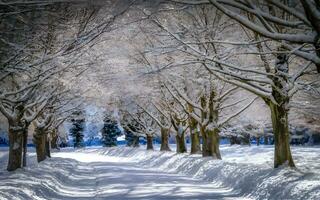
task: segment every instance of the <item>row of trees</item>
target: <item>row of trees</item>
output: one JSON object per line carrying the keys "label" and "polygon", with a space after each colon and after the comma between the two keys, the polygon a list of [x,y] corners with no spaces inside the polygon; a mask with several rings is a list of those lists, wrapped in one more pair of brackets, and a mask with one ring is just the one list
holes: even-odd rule
{"label": "row of trees", "polygon": [[34,135],[34,142],[36,146],[38,161],[43,161],[47,157],[50,141],[57,141],[57,127],[71,116],[74,110],[80,107],[82,100],[81,96],[83,92],[69,86],[93,63],[89,59],[85,59],[91,47],[96,44],[99,36],[106,32],[111,31],[118,16],[122,15],[131,5],[116,5],[106,8],[103,18],[99,12],[104,6],[90,1],[37,1],[29,0],[27,1],[1,1],[0,6],[0,39],[1,52],[0,57],[0,112],[7,118],[9,126],[9,157],[7,171],[13,171],[26,165],[27,140],[29,127],[32,123],[35,128]]}
{"label": "row of trees", "polygon": [[[185,136],[188,131],[192,140],[191,152],[220,159],[219,144],[219,137],[228,133],[233,121],[258,99],[262,100],[269,109],[273,129],[275,148],[274,167],[287,163],[290,167],[294,166],[289,143],[289,112],[293,105],[312,108],[318,106],[307,105],[302,101],[298,103],[293,102],[293,97],[301,92],[317,98],[319,85],[319,17],[320,10],[318,0],[295,0],[285,1],[263,0],[256,1],[240,0],[236,1],[220,0],[171,0],[158,2],[157,9],[153,7],[145,9],[138,5],[135,12],[142,20],[136,19],[140,32],[133,37],[139,37],[137,49],[138,54],[133,55],[135,64],[149,68],[147,74],[152,76],[152,81],[156,85],[150,96],[141,95],[134,99],[134,106],[126,105],[122,113],[122,123],[129,132],[147,137],[147,148],[152,149],[152,139],[156,134],[162,138],[161,151],[171,150],[168,144],[169,133],[176,133],[177,152],[186,152]],[[92,64],[91,48],[102,34],[120,28],[114,24],[117,17],[123,15],[135,1],[111,1],[107,4],[82,1],[78,3],[72,1],[42,2],[31,0],[27,1],[6,1],[0,4],[1,49],[0,68],[0,111],[8,119],[10,144],[8,170],[14,170],[26,164],[26,141],[31,122],[36,129],[34,139],[40,155],[38,161],[50,154],[45,152],[48,135],[54,135],[58,126],[71,115],[81,102],[81,92],[70,86]],[[237,99],[243,93],[249,98]],[[103,5],[109,5],[102,12]],[[182,66],[184,70],[175,70]],[[200,134],[202,141],[202,149],[200,142]]]}
{"label": "row of trees", "polygon": [[[158,86],[157,91],[160,95],[152,99],[149,107],[145,97],[135,100],[138,107],[125,110],[127,116],[135,125],[137,135],[145,135],[150,138],[155,134],[160,134],[162,142],[160,150],[170,150],[168,143],[168,133],[176,133],[178,152],[185,152],[184,135],[188,128],[192,142],[191,153],[196,153],[200,151],[199,137],[198,132],[202,137],[202,155],[221,159],[219,148],[219,138],[227,129],[229,122],[245,110],[258,98],[262,100],[269,109],[272,126],[275,147],[274,160],[274,168],[286,164],[291,167],[295,166],[291,153],[289,141],[289,120],[288,115],[292,105],[293,97],[301,91],[314,96],[319,95],[319,46],[319,26],[320,6],[318,1],[309,0],[293,1],[242,1],[206,0],[202,1],[182,0],[174,0],[175,4],[170,11],[150,13],[142,11],[149,19],[155,31],[146,31],[142,33],[159,39],[150,42],[141,50],[139,63],[154,69],[150,74],[163,72],[158,76]],[[238,90],[246,91],[252,94],[253,98],[246,103],[244,99],[237,100],[232,102],[230,97]],[[229,33],[238,34],[239,41],[231,41],[227,40]],[[184,66],[187,72],[180,74],[171,69],[180,66]],[[172,20],[168,23],[168,14]],[[165,62],[158,64],[160,59]],[[200,72],[198,77],[196,68]],[[301,108],[310,106],[305,104]]]}

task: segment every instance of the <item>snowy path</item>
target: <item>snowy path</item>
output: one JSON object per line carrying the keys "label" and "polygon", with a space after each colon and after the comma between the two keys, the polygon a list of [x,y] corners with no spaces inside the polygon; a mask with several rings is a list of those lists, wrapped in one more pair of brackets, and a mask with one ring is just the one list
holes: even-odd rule
{"label": "snowy path", "polygon": [[93,199],[119,199],[123,200],[130,199],[208,199],[237,199],[237,194],[233,193],[230,189],[222,188],[211,183],[176,174],[160,172],[153,169],[145,169],[141,168],[134,162],[122,158],[96,154],[92,153],[70,152],[53,153],[53,158],[40,164],[36,170],[30,169],[26,170],[22,173],[8,173],[8,178],[0,182],[0,199]]}
{"label": "snowy path", "polygon": [[105,199],[158,199],[235,199],[236,195],[227,189],[221,188],[207,182],[194,179],[185,176],[169,173],[165,173],[150,169],[145,169],[141,168],[134,163],[123,159],[101,155],[91,155],[91,160],[90,155],[82,153],[77,153],[78,155],[67,153],[57,153],[54,157],[77,158],[78,162],[77,169],[70,174],[70,179],[69,180],[71,185],[81,185],[79,192],[69,191],[67,193],[73,193],[75,196],[70,197],[69,194],[63,196],[63,199],[78,199],[82,197],[84,198]]}
{"label": "snowy path", "polygon": [[249,147],[227,145],[220,147],[224,160],[214,160],[210,158],[202,158],[201,155],[179,154],[172,152],[146,151],[144,146],[135,149],[123,147],[106,148],[64,149],[59,152],[53,153],[53,157],[39,164],[36,162],[34,149],[30,147],[28,155],[28,167],[12,172],[7,172],[5,168],[8,154],[7,148],[0,148],[0,200],[31,199],[117,199],[125,200],[130,199],[249,199],[265,199],[276,200],[280,199],[309,200],[320,200],[320,147],[293,147],[293,155],[298,167],[297,170],[285,168],[273,169],[272,164],[273,150],[271,146]]}

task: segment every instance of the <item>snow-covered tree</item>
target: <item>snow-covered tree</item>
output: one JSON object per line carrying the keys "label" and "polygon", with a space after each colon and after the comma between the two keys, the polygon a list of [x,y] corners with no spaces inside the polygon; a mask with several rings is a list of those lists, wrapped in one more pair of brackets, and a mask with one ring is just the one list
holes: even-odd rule
{"label": "snow-covered tree", "polygon": [[155,107],[155,112],[151,112],[147,109],[149,108],[144,108],[143,106],[139,105],[140,108],[158,125],[160,129],[160,133],[161,141],[160,151],[171,151],[170,147],[169,146],[169,140],[171,129],[171,125],[170,118],[155,105],[153,104],[154,109]]}
{"label": "snow-covered tree", "polygon": [[106,115],[103,121],[105,122],[101,131],[102,135],[102,137],[101,139],[104,146],[107,147],[117,146],[117,136],[118,138],[121,134],[122,133],[120,129],[119,130],[118,122],[112,117],[108,115]]}
{"label": "snow-covered tree", "polygon": [[[131,109],[128,108],[129,106],[127,108],[123,108],[121,112],[122,119],[121,123],[125,130],[127,129],[128,130],[137,137],[143,137],[146,139],[147,143],[147,150],[154,150],[153,144],[153,140],[156,135],[157,135],[156,128],[157,128],[153,119],[141,109],[134,104],[134,110],[131,105],[130,107]],[[131,126],[134,125],[133,127]]]}
{"label": "snow-covered tree", "polygon": [[[211,156],[218,159],[221,159],[221,156],[219,148],[219,134],[222,128],[231,120],[236,117],[247,108],[254,102],[254,100],[250,102],[242,108],[228,116],[225,111],[226,109],[230,109],[230,107],[234,106],[243,101],[243,99],[237,101],[226,103],[230,95],[238,88],[232,87],[229,89],[224,89],[223,83],[220,89],[215,85],[213,81],[209,81],[198,98],[200,103],[195,102],[189,98],[172,83],[168,86],[165,84],[166,87],[170,93],[174,98],[177,101],[187,114],[191,115],[196,120],[199,125],[200,130],[202,138],[202,156]],[[189,112],[187,105],[188,103],[194,107],[194,112]],[[175,92],[170,88],[170,86],[174,88]]]}
{"label": "snow-covered tree", "polygon": [[72,140],[74,148],[84,147],[84,136],[85,120],[84,115],[82,110],[77,110],[79,111],[75,111],[71,114],[73,115],[70,121],[71,121],[72,125],[69,131],[72,138]]}
{"label": "snow-covered tree", "polygon": [[[301,67],[289,73],[289,64],[288,60],[291,55],[299,53],[300,46],[289,48],[291,44],[296,44],[303,41],[309,44],[306,40],[311,41],[312,35],[308,40],[305,34],[310,32],[309,29],[304,29],[302,34],[295,33],[291,34],[282,33],[274,34],[276,38],[272,38],[271,35],[265,36],[275,41],[267,41],[263,38],[264,34],[258,31],[263,29],[255,29],[259,25],[271,27],[266,24],[257,22],[262,19],[255,12],[256,18],[249,14],[246,19],[237,13],[230,14],[233,10],[228,10],[227,6],[217,5],[222,3],[217,1],[203,2],[208,5],[212,3],[216,8],[237,21],[244,22],[243,25],[253,31],[253,34],[248,34],[247,30],[244,31],[249,38],[250,42],[233,42],[217,39],[217,36],[223,37],[226,28],[220,29],[213,27],[213,30],[218,29],[218,34],[208,34],[204,38],[202,34],[198,35],[194,34],[190,37],[181,37],[177,32],[177,28],[170,26],[158,18],[153,16],[150,17],[154,23],[158,25],[170,37],[176,40],[179,44],[177,50],[181,52],[185,52],[184,65],[199,64],[206,68],[209,72],[217,78],[227,83],[232,84],[261,97],[270,109],[274,135],[275,135],[275,159],[274,166],[277,167],[285,163],[291,166],[295,166],[291,154],[289,142],[288,116],[290,101],[292,97],[299,90],[311,85],[312,81],[308,82],[302,79],[302,75],[308,74],[312,74],[313,69],[314,59],[308,59],[304,62],[301,58],[306,58],[305,56],[301,57],[295,57],[295,61],[290,63]],[[249,54],[258,55],[261,57],[255,59],[254,66],[242,60],[238,56]],[[201,26],[202,22],[202,20],[188,26],[200,26],[202,33],[210,33],[212,29],[207,27],[207,24]],[[244,5],[258,9],[252,2],[245,2]],[[276,42],[280,38],[288,42],[280,44]],[[255,49],[256,52],[240,52],[248,49]],[[218,27],[228,23],[227,20],[218,24]],[[270,63],[273,58],[275,64],[273,67]],[[213,13],[218,13],[212,8]],[[188,30],[199,30],[194,28]],[[313,13],[318,13],[315,9]],[[188,25],[188,21],[183,24]],[[242,31],[237,31],[241,35]],[[200,2],[192,2],[197,4]],[[263,9],[268,9],[264,6]],[[211,46],[209,49],[207,45]],[[256,26],[252,26],[256,23]]]}
{"label": "snow-covered tree", "polygon": [[[317,50],[319,46],[319,25],[315,22],[319,21],[319,6],[317,1],[292,1],[285,3],[274,1],[239,1],[239,2],[212,0],[206,1],[182,1],[180,3],[195,4],[212,4],[217,9],[246,28],[253,32],[253,36],[249,36],[251,42],[234,42],[218,40],[214,38],[210,38],[193,43],[180,38],[175,34],[171,32],[171,36],[180,41],[190,52],[194,56],[201,62],[205,68],[217,78],[226,82],[240,87],[262,98],[270,109],[275,140],[275,148],[274,167],[278,167],[283,164],[287,164],[291,167],[295,166],[292,157],[289,142],[289,126],[288,115],[292,98],[297,91],[313,83],[301,80],[302,75],[309,74],[313,71],[312,66],[316,66],[319,73],[319,51]],[[223,52],[217,51],[209,53],[197,48],[194,44],[199,44],[208,43],[217,47],[219,44],[241,46],[247,45],[257,48],[254,52],[245,53],[246,55],[251,54],[259,55],[262,63],[259,68],[252,68],[249,64],[239,65],[234,61],[232,56],[223,55]],[[298,65],[298,69],[292,73],[290,65]],[[289,62],[291,55],[295,55],[295,62]],[[274,65],[269,64],[272,58],[274,61]],[[274,55],[274,57],[269,58],[265,55]],[[237,55],[242,54],[238,52]]]}
{"label": "snow-covered tree", "polygon": [[[8,119],[9,125],[9,142],[10,148],[9,153],[8,170],[12,171],[25,165],[25,159],[21,159],[22,155],[26,153],[27,131],[30,124],[37,116],[41,111],[43,106],[50,98],[50,92],[55,89],[53,84],[50,89],[50,80],[54,79],[63,78],[62,74],[68,72],[75,76],[82,73],[88,63],[79,62],[79,60],[84,53],[95,44],[97,38],[103,33],[111,31],[109,28],[114,25],[116,18],[122,15],[132,4],[115,5],[108,8],[108,12],[113,14],[103,17],[98,15],[101,4],[97,4],[89,1],[72,2],[68,1],[54,1],[42,3],[38,1],[24,1],[6,2],[1,5],[1,13],[8,13],[0,16],[0,23],[1,29],[6,31],[0,31],[1,40],[0,79],[1,83],[0,94],[0,112]],[[43,84],[50,90],[42,90],[46,92],[40,95],[39,89]]]}
{"label": "snow-covered tree", "polygon": [[70,134],[73,139],[73,145],[75,148],[84,147],[84,139],[83,141],[84,136],[83,132],[84,128],[84,124],[85,120],[83,119],[72,119],[71,122],[72,122],[72,126],[70,130]]}

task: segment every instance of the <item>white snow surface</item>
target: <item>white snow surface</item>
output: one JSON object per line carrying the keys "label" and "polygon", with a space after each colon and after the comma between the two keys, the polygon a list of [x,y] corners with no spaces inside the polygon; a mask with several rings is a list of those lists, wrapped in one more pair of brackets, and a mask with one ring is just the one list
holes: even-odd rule
{"label": "white snow surface", "polygon": [[146,151],[144,146],[137,148],[122,147],[106,148],[88,148],[76,150],[66,149],[53,153],[52,158],[38,164],[35,157],[34,149],[30,148],[28,155],[28,167],[10,173],[5,170],[8,154],[6,148],[0,148],[0,199],[110,199],[197,199],[316,199],[320,199],[320,147],[293,147],[293,156],[297,166],[296,170],[286,168],[272,169],[273,146],[250,146],[252,147],[221,145],[222,160],[214,160],[210,158],[203,158],[199,155],[179,154],[172,152]]}

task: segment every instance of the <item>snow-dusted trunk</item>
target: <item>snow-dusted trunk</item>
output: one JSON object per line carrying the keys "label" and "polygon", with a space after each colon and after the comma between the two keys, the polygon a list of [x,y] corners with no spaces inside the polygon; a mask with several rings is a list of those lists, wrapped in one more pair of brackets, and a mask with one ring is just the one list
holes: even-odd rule
{"label": "snow-dusted trunk", "polygon": [[190,130],[191,140],[191,149],[190,153],[193,154],[197,154],[201,153],[200,142],[199,134],[196,129],[192,129],[194,130]]}
{"label": "snow-dusted trunk", "polygon": [[27,159],[26,157],[27,153],[27,146],[28,134],[28,130],[30,123],[26,123],[23,133],[23,167],[27,166],[26,165]]}
{"label": "snow-dusted trunk", "polygon": [[21,124],[14,122],[10,122],[9,120],[9,158],[7,168],[8,171],[13,171],[17,169],[22,167],[22,163],[23,145],[24,128],[23,124]]}
{"label": "snow-dusted trunk", "polygon": [[153,136],[151,135],[147,135],[147,150],[154,150],[153,145]]}
{"label": "snow-dusted trunk", "polygon": [[183,153],[187,152],[187,150],[185,142],[185,135],[183,132],[181,135],[177,134],[176,136],[177,150],[176,148],[177,153]]}
{"label": "snow-dusted trunk", "polygon": [[219,130],[217,129],[209,130],[202,128],[204,129],[200,132],[203,132],[202,137],[203,140],[202,141],[203,145],[202,152],[203,157],[212,157],[216,159],[221,159],[221,156],[219,146]]}
{"label": "snow-dusted trunk", "polygon": [[46,156],[50,158],[51,158],[51,140],[49,136],[47,134],[46,141]]}
{"label": "snow-dusted trunk", "polygon": [[277,58],[275,70],[275,77],[273,78],[273,82],[274,86],[272,91],[272,95],[276,102],[276,104],[271,101],[267,102],[269,106],[271,111],[271,115],[274,137],[275,146],[274,157],[274,167],[276,168],[284,164],[288,164],[288,166],[292,167],[296,166],[295,165],[292,158],[290,147],[289,138],[289,124],[288,120],[289,104],[290,98],[288,92],[288,77],[287,77],[289,69],[288,67],[287,54],[278,54]]}
{"label": "snow-dusted trunk", "polygon": [[44,131],[45,130],[40,129],[36,129],[35,133],[34,138],[33,138],[36,149],[37,159],[38,162],[40,162],[46,159],[47,155],[47,136]]}
{"label": "snow-dusted trunk", "polygon": [[26,165],[26,159],[27,149],[27,145],[28,131],[26,130],[24,130],[23,137],[23,167],[27,166]]}
{"label": "snow-dusted trunk", "polygon": [[291,153],[289,139],[288,114],[286,110],[287,109],[282,107],[284,106],[278,106],[274,104],[271,103],[270,105],[272,122],[274,137],[275,150],[274,151],[274,167],[276,168],[282,165],[287,163],[290,167],[294,167],[295,166]]}
{"label": "snow-dusted trunk", "polygon": [[58,140],[58,136],[56,132],[56,131],[55,129],[51,135],[51,139],[52,137],[51,142],[51,148],[54,149],[58,149],[58,143],[57,145]]}
{"label": "snow-dusted trunk", "polygon": [[161,128],[161,144],[160,151],[171,151],[171,148],[170,150],[168,139],[169,141],[169,129],[167,128]]}
{"label": "snow-dusted trunk", "polygon": [[219,146],[219,129],[215,128],[216,129],[207,131],[208,136],[207,141],[207,148],[209,149],[210,155],[211,156],[216,159],[221,159],[220,149]]}
{"label": "snow-dusted trunk", "polygon": [[204,126],[200,126],[200,131],[202,138],[201,136],[202,142],[202,156],[205,157],[210,156],[210,152],[209,151],[207,138],[206,129]]}
{"label": "snow-dusted trunk", "polygon": [[36,147],[37,161],[40,162],[46,159],[46,136],[44,135],[39,135],[35,144]]}
{"label": "snow-dusted trunk", "polygon": [[[201,152],[200,143],[199,132],[198,134],[197,127],[197,121],[189,115],[188,124],[189,122],[189,128],[191,140],[191,154],[197,154]],[[190,114],[193,110],[192,106],[190,105],[188,105],[188,112],[190,112]]]}

